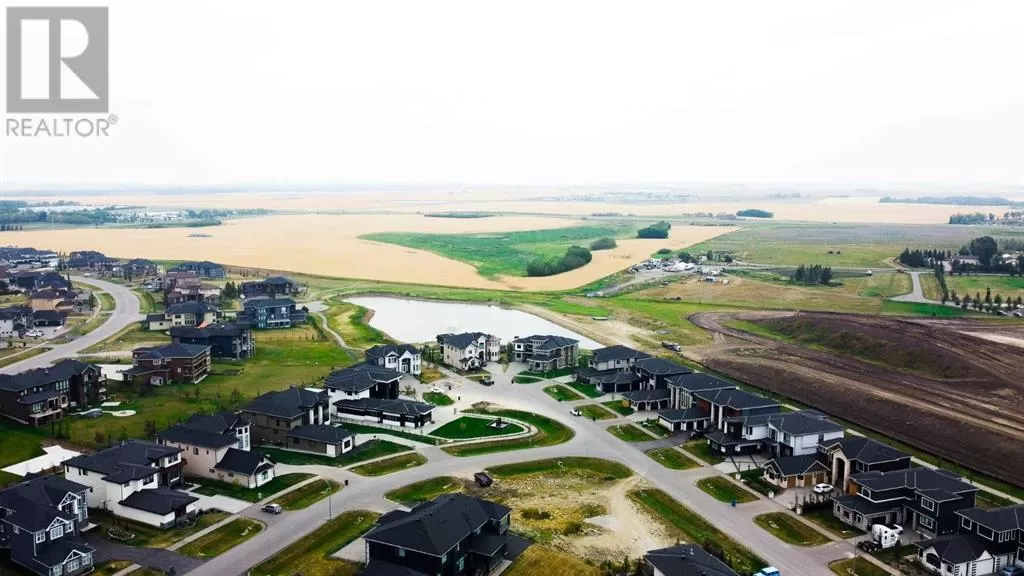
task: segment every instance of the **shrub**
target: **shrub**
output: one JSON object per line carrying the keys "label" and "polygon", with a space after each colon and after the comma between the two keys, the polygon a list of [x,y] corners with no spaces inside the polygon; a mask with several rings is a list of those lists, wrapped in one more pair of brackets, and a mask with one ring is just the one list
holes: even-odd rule
{"label": "shrub", "polygon": [[551,518],[551,514],[546,511],[531,507],[525,507],[521,513],[523,518],[530,520],[546,520]]}
{"label": "shrub", "polygon": [[668,248],[662,248],[656,251],[657,255],[662,255],[671,254],[672,250]]}
{"label": "shrub", "polygon": [[760,209],[745,209],[737,211],[736,215],[740,217],[767,218],[772,218],[773,214],[772,212]]}
{"label": "shrub", "polygon": [[593,241],[590,245],[590,250],[596,251],[616,248],[617,244],[615,239],[611,237],[603,237]]}
{"label": "shrub", "polygon": [[660,222],[638,230],[637,235],[638,238],[657,238],[661,239],[668,238],[671,224],[665,221],[660,221]]}
{"label": "shrub", "polygon": [[584,266],[592,260],[592,254],[588,249],[583,247],[574,245],[568,248],[565,255],[559,258],[549,259],[540,258],[529,263],[527,267],[527,275],[532,277],[537,276],[549,276],[563,273]]}

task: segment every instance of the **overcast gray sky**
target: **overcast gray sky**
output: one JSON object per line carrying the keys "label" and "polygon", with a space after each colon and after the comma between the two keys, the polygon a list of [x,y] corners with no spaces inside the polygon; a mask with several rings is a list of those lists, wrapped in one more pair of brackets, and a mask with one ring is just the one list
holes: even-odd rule
{"label": "overcast gray sky", "polygon": [[665,182],[884,184],[906,182],[1021,184],[1024,159],[1024,2],[1018,1],[640,1],[523,1],[206,1],[111,2],[111,110],[121,118],[108,139],[3,139],[5,188],[46,184],[286,184],[290,182],[359,182],[503,184],[583,184]]}

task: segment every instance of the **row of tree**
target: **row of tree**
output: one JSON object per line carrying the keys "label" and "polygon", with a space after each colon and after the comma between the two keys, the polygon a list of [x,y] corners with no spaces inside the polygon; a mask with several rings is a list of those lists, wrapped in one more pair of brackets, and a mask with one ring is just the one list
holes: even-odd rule
{"label": "row of tree", "polygon": [[665,221],[661,221],[657,223],[637,230],[637,238],[656,238],[661,239],[668,238],[671,227],[670,223]]}
{"label": "row of tree", "polygon": [[952,252],[934,249],[918,249],[912,250],[905,248],[903,252],[898,256],[898,261],[905,266],[918,268],[922,268],[932,266],[937,262],[941,262],[947,260],[951,260],[953,256]]}
{"label": "row of tree", "polygon": [[990,288],[986,288],[986,292],[984,298],[978,291],[973,297],[966,293],[962,298],[954,289],[949,292],[949,297],[943,299],[944,304],[947,300],[952,300],[952,302],[963,309],[972,308],[979,311],[987,311],[991,312],[1008,308],[1019,308],[1024,306],[1024,300],[1021,296],[1004,298],[1001,294],[997,293],[993,296]]}
{"label": "row of tree", "polygon": [[556,258],[538,258],[531,262],[527,266],[527,275],[532,277],[543,276],[550,276],[566,272],[584,266],[592,260],[592,254],[587,248],[574,245],[569,247],[563,256]]}
{"label": "row of tree", "polygon": [[0,232],[5,231],[19,231],[23,229],[23,226],[19,225],[5,224],[0,224]]}
{"label": "row of tree", "polygon": [[773,213],[769,211],[761,209],[743,209],[736,212],[737,217],[769,218],[773,218]]}
{"label": "row of tree", "polygon": [[807,266],[803,265],[798,266],[790,278],[793,283],[813,285],[829,285],[834,277],[833,271],[830,266],[816,265]]}

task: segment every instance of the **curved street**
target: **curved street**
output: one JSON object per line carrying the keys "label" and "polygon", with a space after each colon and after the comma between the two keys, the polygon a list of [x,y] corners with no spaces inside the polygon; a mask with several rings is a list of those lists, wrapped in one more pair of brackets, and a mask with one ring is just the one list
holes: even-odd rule
{"label": "curved street", "polygon": [[72,282],[81,282],[96,286],[111,295],[115,303],[115,307],[104,323],[87,334],[65,343],[53,346],[50,350],[0,368],[0,373],[12,374],[36,368],[45,367],[63,359],[73,357],[85,348],[109,338],[134,322],[140,321],[142,317],[139,312],[139,299],[128,287],[94,278],[72,277]]}

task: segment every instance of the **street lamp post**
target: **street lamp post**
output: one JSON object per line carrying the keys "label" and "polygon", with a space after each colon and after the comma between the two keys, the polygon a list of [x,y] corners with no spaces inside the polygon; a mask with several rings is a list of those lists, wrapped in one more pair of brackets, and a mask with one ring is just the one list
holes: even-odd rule
{"label": "street lamp post", "polygon": [[332,497],[330,481],[324,477],[324,481],[327,487],[327,496],[329,507],[329,513],[328,520],[332,520],[332,506],[331,495]]}

